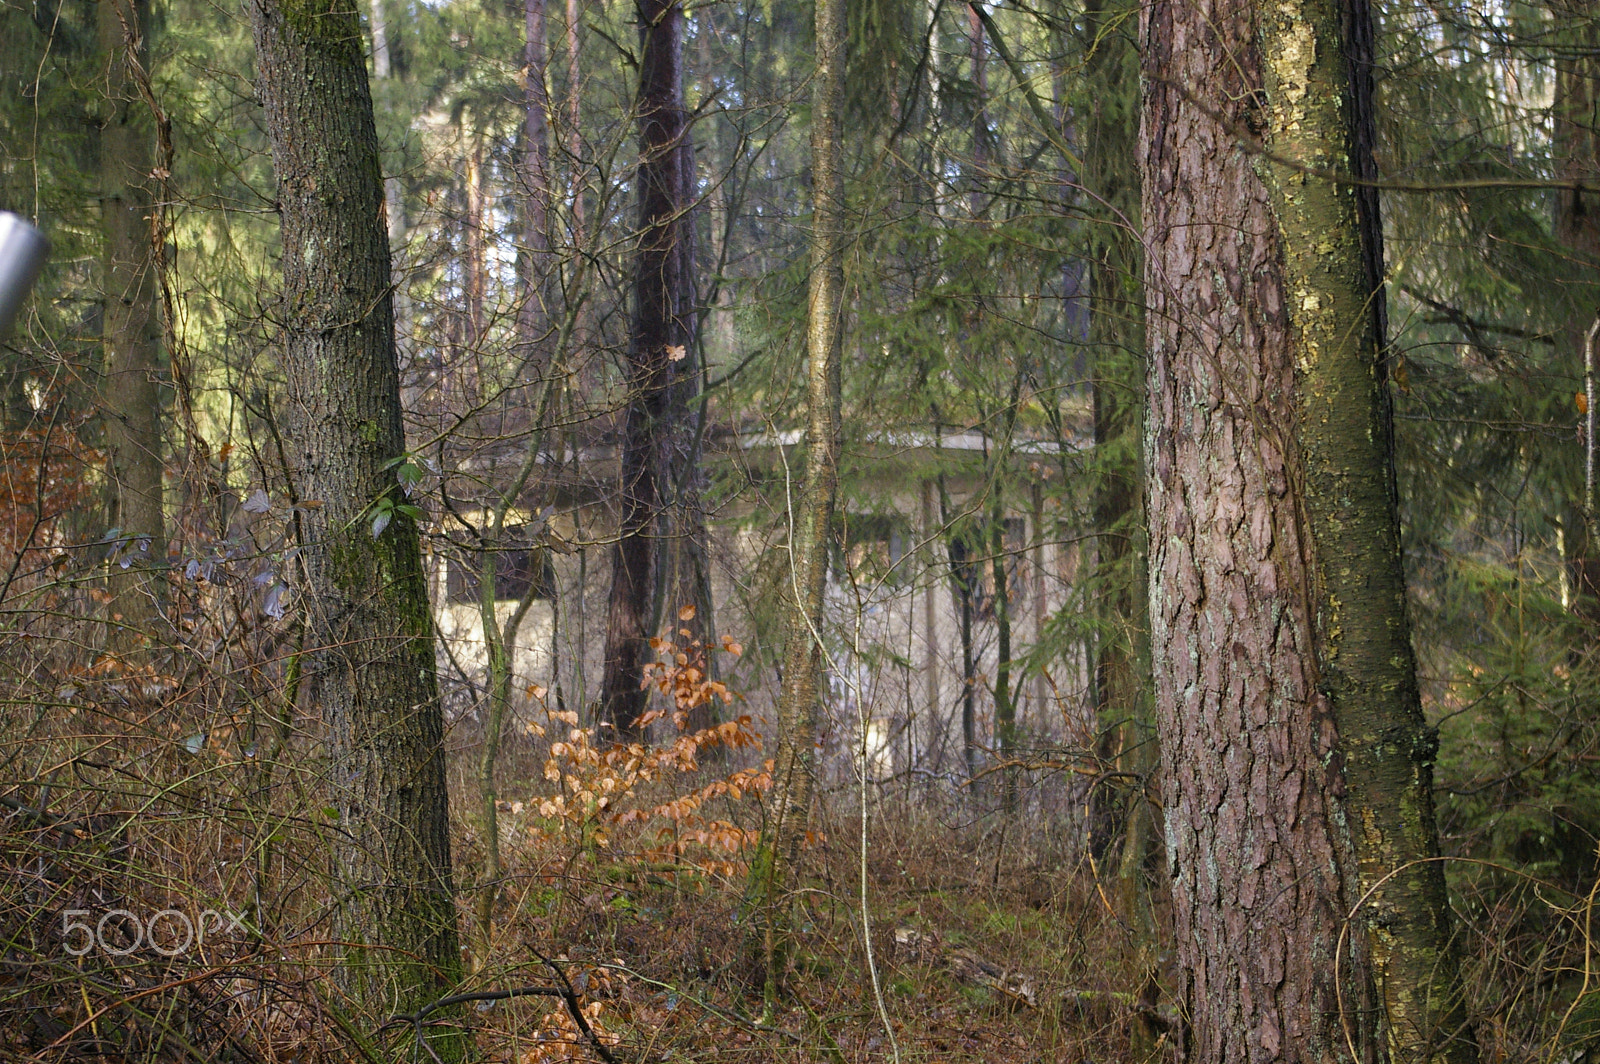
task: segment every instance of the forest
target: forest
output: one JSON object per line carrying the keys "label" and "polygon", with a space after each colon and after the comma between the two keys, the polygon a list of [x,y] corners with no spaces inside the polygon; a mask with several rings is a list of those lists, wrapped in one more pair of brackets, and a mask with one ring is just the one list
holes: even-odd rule
{"label": "forest", "polygon": [[1581,0],[0,0],[0,1061],[230,1064],[740,1061],[1579,1064],[1600,1058],[1600,151],[1600,2]]}

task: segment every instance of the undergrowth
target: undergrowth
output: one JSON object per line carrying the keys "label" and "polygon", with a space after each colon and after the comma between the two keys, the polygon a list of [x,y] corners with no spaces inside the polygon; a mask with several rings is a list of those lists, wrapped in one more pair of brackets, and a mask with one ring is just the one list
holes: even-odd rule
{"label": "undergrowth", "polygon": [[[604,746],[576,711],[546,705],[535,688],[509,734],[498,783],[501,881],[482,883],[486,842],[470,814],[454,816],[455,875],[463,930],[476,918],[472,901],[492,887],[487,934],[472,936],[458,1003],[422,1018],[363,1013],[328,978],[332,817],[323,796],[327,759],[316,711],[296,698],[297,629],[292,612],[273,608],[284,561],[284,528],[263,521],[209,537],[191,531],[187,556],[172,559],[169,641],[134,660],[106,654],[92,617],[104,566],[121,545],[71,553],[60,530],[76,499],[23,499],[40,517],[5,586],[0,663],[0,1059],[25,1061],[232,1062],[271,1064],[418,1059],[405,1028],[428,1022],[465,1026],[480,1059],[514,1064],[567,1060],[984,1061],[1173,1060],[1180,1031],[1163,942],[1144,942],[1111,911],[1105,862],[1089,860],[1085,786],[1065,805],[1024,799],[1010,814],[982,790],[900,780],[865,788],[871,822],[866,923],[858,902],[858,780],[824,780],[791,895],[782,1006],[773,1024],[760,1025],[762,975],[748,929],[744,865],[760,836],[770,773],[761,724],[717,678],[708,659],[742,650],[662,637],[645,681],[655,690],[655,742]],[[1591,933],[1595,894],[1502,865],[1462,863],[1451,872],[1486,1060],[1575,1062],[1600,1039],[1600,971]],[[449,734],[453,810],[469,810],[481,724],[462,714]],[[892,1040],[875,1005],[861,928],[870,925]],[[1142,869],[1161,925],[1160,867]],[[1093,752],[1041,762],[1093,764]]]}

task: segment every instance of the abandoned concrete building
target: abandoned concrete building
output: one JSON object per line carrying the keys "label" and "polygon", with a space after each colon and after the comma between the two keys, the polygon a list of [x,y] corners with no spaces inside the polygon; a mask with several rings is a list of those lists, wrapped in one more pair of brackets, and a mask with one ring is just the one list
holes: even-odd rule
{"label": "abandoned concrete building", "polygon": [[[1061,460],[1084,448],[1073,441],[1012,441],[1002,462],[992,439],[968,432],[885,434],[847,452],[830,583],[822,747],[836,764],[866,749],[873,777],[964,783],[970,769],[992,764],[1000,615],[1008,622],[1019,750],[1092,747],[1091,636],[1071,623],[1085,609],[1077,586],[1085,548],[1060,515]],[[575,709],[591,723],[600,683],[613,516],[607,498],[615,493],[615,455],[597,449],[549,463],[561,468],[543,481],[543,506],[509,507],[503,516],[493,598],[502,625],[530,597],[511,652],[517,713],[538,716],[543,708]],[[740,656],[717,652],[719,676],[739,696],[733,711],[751,713],[760,729],[770,719],[782,625],[777,608],[787,573],[785,503],[800,435],[751,434],[722,438],[708,455],[716,487],[705,510],[713,632],[741,644]],[[432,591],[440,637],[440,664],[455,713],[473,713],[487,673],[479,576],[484,562],[464,536],[435,536]],[[1003,594],[995,590],[994,503],[996,482],[1001,486]],[[482,509],[457,512],[456,528],[481,530],[493,517]],[[665,603],[661,625],[666,635],[677,604]],[[985,528],[982,535],[958,533],[964,522]],[[968,762],[968,726],[977,761]]]}

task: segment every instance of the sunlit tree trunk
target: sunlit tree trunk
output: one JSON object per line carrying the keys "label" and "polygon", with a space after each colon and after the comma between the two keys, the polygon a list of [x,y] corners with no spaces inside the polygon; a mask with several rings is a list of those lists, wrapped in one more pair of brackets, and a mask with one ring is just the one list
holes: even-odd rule
{"label": "sunlit tree trunk", "polygon": [[785,882],[800,848],[811,801],[823,655],[821,640],[825,586],[841,444],[841,376],[843,291],[844,195],[841,155],[844,49],[843,0],[815,0],[816,71],[812,93],[811,137],[813,202],[807,323],[805,481],[791,523],[787,629],[778,710],[778,738],[773,779],[760,849],[752,866],[751,895],[765,910],[765,1015],[773,1013],[782,961],[779,912]]}
{"label": "sunlit tree trunk", "polygon": [[150,12],[149,0],[99,0],[97,16],[100,51],[105,67],[105,111],[100,133],[100,167],[104,245],[104,318],[101,396],[107,468],[107,527],[116,531],[122,545],[111,560],[108,647],[126,654],[136,652],[155,637],[164,619],[165,524],[163,510],[163,447],[161,429],[159,282],[153,244],[153,122],[135,83],[135,72],[147,68]]}
{"label": "sunlit tree trunk", "polygon": [[[460,962],[451,870],[440,701],[435,671],[434,636],[415,522],[405,513],[394,461],[404,453],[391,302],[389,244],[384,230],[379,152],[354,0],[311,9],[292,1],[254,0],[248,5],[257,52],[257,81],[272,149],[282,216],[285,332],[282,340],[292,484],[301,499],[319,504],[303,509],[299,585],[308,634],[305,668],[309,703],[321,711],[327,731],[332,806],[336,811],[332,938],[342,956],[334,975],[374,1018],[415,1009],[447,993],[458,981]],[[438,1054],[458,1057],[462,1048],[457,1035],[439,1034]]]}
{"label": "sunlit tree trunk", "polygon": [[1296,389],[1295,427],[1313,547],[1319,683],[1337,722],[1364,909],[1356,926],[1364,926],[1389,1054],[1396,1061],[1475,1062],[1478,1048],[1465,1008],[1435,814],[1431,771],[1439,740],[1423,715],[1408,617],[1394,466],[1382,233],[1377,189],[1370,184],[1346,186],[1309,178],[1298,167],[1349,172],[1362,182],[1376,180],[1373,69],[1377,56],[1369,0],[1302,0],[1302,4],[1261,8],[1267,145],[1290,164],[1260,167],[1275,212]]}
{"label": "sunlit tree trunk", "polygon": [[[1406,615],[1386,381],[1382,368],[1383,302],[1375,194],[1308,174],[1307,169],[1371,175],[1371,20],[1363,4],[1315,0],[1269,5],[1230,0],[1213,7],[1165,0],[1145,9],[1144,214],[1149,330],[1151,622],[1175,922],[1193,1060],[1378,1058],[1465,1061],[1476,1055],[1462,1012],[1432,803],[1431,763],[1436,743],[1422,716]],[[1358,899],[1363,908],[1341,951],[1340,928]],[[1256,135],[1281,163],[1240,147]],[[1380,1023],[1361,1006],[1373,987]]]}

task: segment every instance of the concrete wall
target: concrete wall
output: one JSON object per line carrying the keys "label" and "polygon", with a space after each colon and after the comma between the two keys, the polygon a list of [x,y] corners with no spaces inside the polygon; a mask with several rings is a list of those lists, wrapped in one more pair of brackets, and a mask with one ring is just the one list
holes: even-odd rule
{"label": "concrete wall", "polygon": [[[830,582],[826,633],[830,662],[824,709],[824,765],[833,775],[846,772],[859,747],[864,722],[872,775],[962,783],[964,779],[960,619],[934,482],[908,477],[874,495],[870,508],[846,503],[845,526],[854,531]],[[552,528],[577,550],[552,556],[555,596],[535,602],[521,626],[513,657],[518,713],[542,720],[541,701],[527,694],[530,686],[543,691],[542,705],[578,710],[588,721],[599,693],[609,571],[604,512],[597,507],[574,507],[552,520]],[[739,660],[718,655],[723,675],[761,726],[770,720],[782,634],[779,608],[787,573],[786,528],[757,506],[724,510],[712,525],[710,545],[716,631],[744,645]],[[1079,545],[1064,541],[1031,483],[1007,486],[1007,496],[1020,502],[1007,510],[1013,660],[1028,654],[1052,615],[1081,610],[1073,589],[1081,562]],[[1012,665],[1021,748],[1091,745],[1094,728],[1089,707],[1088,647],[1075,641],[1052,655],[1044,671]],[[447,558],[436,553],[434,592],[441,644],[440,663],[454,714],[472,714],[482,693],[486,661],[476,603],[448,602]],[[978,744],[992,747],[997,625],[991,615],[973,621]],[[947,489],[945,504],[952,513],[988,504],[969,492]],[[992,586],[989,549],[975,557],[984,584]],[[503,621],[515,606],[501,601],[495,608]]]}

